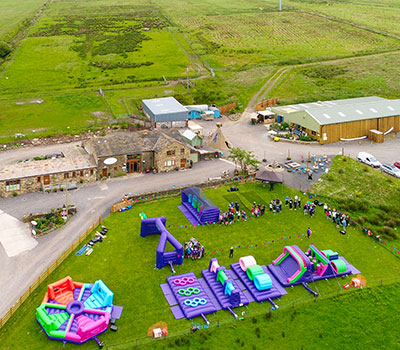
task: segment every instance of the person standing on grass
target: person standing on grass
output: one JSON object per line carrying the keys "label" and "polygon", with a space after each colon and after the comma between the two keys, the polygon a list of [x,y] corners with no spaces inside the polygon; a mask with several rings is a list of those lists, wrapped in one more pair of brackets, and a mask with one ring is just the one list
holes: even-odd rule
{"label": "person standing on grass", "polygon": [[294,200],[294,209],[296,212],[297,206],[298,203],[297,202],[297,197],[296,199],[297,195]]}
{"label": "person standing on grass", "polygon": [[230,249],[229,258],[233,258],[234,250],[233,245]]}
{"label": "person standing on grass", "polygon": [[291,212],[293,205],[293,200],[291,197],[289,200],[289,209]]}
{"label": "person standing on grass", "polygon": [[345,231],[346,233],[346,229],[347,223],[346,218],[343,218],[342,224],[344,232]]}
{"label": "person standing on grass", "polygon": [[312,233],[311,229],[308,227],[307,232],[307,239],[309,239],[311,237]]}
{"label": "person standing on grass", "polygon": [[289,202],[289,198],[287,195],[285,198],[285,206],[287,207]]}

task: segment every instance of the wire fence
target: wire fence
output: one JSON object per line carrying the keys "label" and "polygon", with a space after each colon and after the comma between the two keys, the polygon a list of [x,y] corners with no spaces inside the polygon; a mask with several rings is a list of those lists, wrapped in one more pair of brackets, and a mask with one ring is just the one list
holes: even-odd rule
{"label": "wire fence", "polygon": [[2,328],[5,324],[12,316],[24,302],[35,290],[71,253],[84,241],[95,228],[101,224],[101,216],[93,223],[90,226],[74,243],[70,246],[42,273],[28,288],[20,297],[15,303],[4,315],[0,320],[0,328]]}

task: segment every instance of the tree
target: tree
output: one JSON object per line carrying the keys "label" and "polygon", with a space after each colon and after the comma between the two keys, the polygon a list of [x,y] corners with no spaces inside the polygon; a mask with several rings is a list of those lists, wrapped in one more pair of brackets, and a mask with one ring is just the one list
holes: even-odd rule
{"label": "tree", "polygon": [[0,58],[4,58],[12,52],[11,48],[7,43],[0,41]]}
{"label": "tree", "polygon": [[242,171],[246,173],[248,173],[248,167],[250,166],[255,168],[256,170],[260,163],[255,157],[255,156],[252,151],[248,152],[245,150],[238,147],[235,147],[230,150],[230,155],[227,157],[235,162],[236,170],[238,165],[239,165]]}

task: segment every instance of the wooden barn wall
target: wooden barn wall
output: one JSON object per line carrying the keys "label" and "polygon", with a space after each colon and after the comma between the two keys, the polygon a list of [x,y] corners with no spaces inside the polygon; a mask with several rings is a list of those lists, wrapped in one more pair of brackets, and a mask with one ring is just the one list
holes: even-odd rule
{"label": "wooden barn wall", "polygon": [[[393,116],[395,117],[390,117],[371,119],[358,121],[327,125],[321,126],[321,136],[320,143],[327,143],[336,142],[340,140],[340,138],[348,139],[360,137],[368,135],[369,130],[374,129],[384,132],[388,131],[392,127],[395,129],[392,131],[400,131],[400,116]],[[325,132],[327,136],[327,140],[323,140],[323,135]]]}
{"label": "wooden barn wall", "polygon": [[[327,143],[336,142],[340,140],[340,138],[348,139],[360,137],[368,135],[368,131],[371,129],[377,129],[377,119],[368,119],[370,120],[365,120],[343,123],[326,125],[321,127],[321,143]],[[327,136],[327,140],[323,140],[323,135],[325,132]]]}
{"label": "wooden barn wall", "polygon": [[382,132],[386,132],[387,131],[392,127],[395,129],[392,131],[400,131],[400,116],[394,116],[392,117],[380,118],[379,121],[378,130]]}

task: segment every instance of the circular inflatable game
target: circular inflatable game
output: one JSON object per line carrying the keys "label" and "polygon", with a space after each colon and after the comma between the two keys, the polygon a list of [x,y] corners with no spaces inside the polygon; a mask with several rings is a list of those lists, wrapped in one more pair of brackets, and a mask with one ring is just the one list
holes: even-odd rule
{"label": "circular inflatable game", "polygon": [[87,283],[74,282],[69,275],[63,279],[47,286],[47,292],[41,304],[36,310],[36,319],[44,331],[50,339],[81,344],[93,338],[102,333],[107,330],[111,317],[113,298],[113,294],[105,284],[100,279],[93,284]]}

